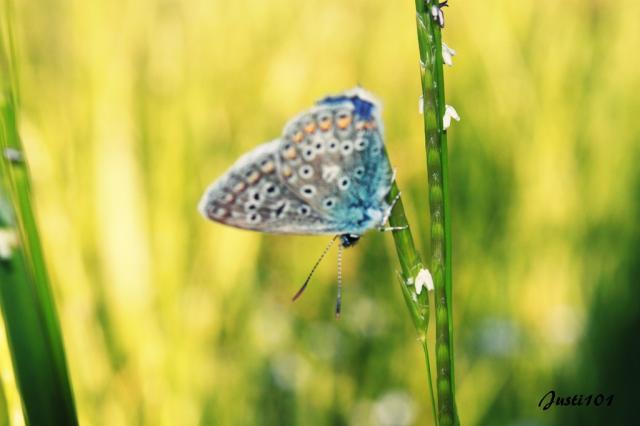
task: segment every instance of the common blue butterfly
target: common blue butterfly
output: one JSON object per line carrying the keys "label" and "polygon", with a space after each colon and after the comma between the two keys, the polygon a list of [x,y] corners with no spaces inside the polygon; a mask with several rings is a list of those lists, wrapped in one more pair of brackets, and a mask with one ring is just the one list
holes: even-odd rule
{"label": "common blue butterfly", "polygon": [[[352,246],[364,232],[374,228],[383,228],[392,207],[386,200],[394,178],[383,143],[379,101],[364,89],[357,88],[320,100],[311,108],[299,114],[287,123],[280,138],[259,146],[243,156],[223,175],[206,189],[198,208],[207,219],[239,228],[264,232],[288,234],[332,234],[340,238],[340,248]],[[309,277],[295,298],[300,294],[308,282]],[[340,310],[340,297],[336,312]]]}

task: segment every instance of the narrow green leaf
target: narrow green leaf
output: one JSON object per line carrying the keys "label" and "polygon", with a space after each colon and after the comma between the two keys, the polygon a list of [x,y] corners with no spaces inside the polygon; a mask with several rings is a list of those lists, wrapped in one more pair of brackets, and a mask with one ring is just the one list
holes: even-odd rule
{"label": "narrow green leaf", "polygon": [[16,109],[15,59],[11,35],[11,17],[10,2],[6,2],[0,12],[0,302],[17,383],[27,424],[38,425],[78,425],[70,382],[68,376],[60,328],[51,291],[31,200],[29,174],[17,128]]}

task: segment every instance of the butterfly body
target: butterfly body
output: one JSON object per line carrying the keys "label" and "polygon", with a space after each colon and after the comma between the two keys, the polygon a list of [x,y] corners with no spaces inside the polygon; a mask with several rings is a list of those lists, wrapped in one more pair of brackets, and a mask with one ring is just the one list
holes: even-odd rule
{"label": "butterfly body", "polygon": [[280,138],[259,146],[242,157],[221,177],[206,190],[199,204],[199,209],[206,218],[231,226],[263,232],[290,234],[339,234],[344,247],[352,246],[366,230],[383,227],[391,206],[385,201],[394,177],[383,144],[379,103],[367,92],[360,88],[325,98],[287,123]]}

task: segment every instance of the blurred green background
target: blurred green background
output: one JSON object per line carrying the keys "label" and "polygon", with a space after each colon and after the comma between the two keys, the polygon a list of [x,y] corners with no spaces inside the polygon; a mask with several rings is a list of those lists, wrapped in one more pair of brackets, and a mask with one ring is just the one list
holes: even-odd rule
{"label": "blurred green background", "polygon": [[[383,100],[387,145],[422,254],[429,256],[424,147],[418,100],[420,91],[414,5],[412,1],[352,0],[269,1],[171,0],[14,0],[22,131],[33,176],[38,214],[60,316],[81,423],[87,425],[432,425],[422,355],[399,290],[395,271],[398,267],[390,235],[371,233],[345,255],[343,318],[333,319],[336,280],[335,251],[323,262],[304,297],[293,305],[290,301],[329,238],[259,235],[206,222],[195,210],[201,191],[241,154],[279,134],[285,121],[323,96],[361,84]],[[480,2],[453,0],[446,13],[445,42],[459,53],[445,71],[447,98],[463,118],[449,130],[454,246],[454,306],[458,408],[464,425],[631,424],[638,400],[640,300],[640,124],[639,2],[630,0],[506,1]],[[610,408],[556,407],[542,412],[537,403],[552,388],[560,394],[616,394]],[[19,403],[12,381],[6,342],[2,338],[2,376],[12,424],[21,424]]]}

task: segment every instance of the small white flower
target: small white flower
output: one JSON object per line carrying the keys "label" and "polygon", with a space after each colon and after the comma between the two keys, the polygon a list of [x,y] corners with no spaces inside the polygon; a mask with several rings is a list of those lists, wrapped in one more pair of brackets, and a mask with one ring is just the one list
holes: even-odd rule
{"label": "small white flower", "polygon": [[442,8],[442,7],[447,6],[446,2],[442,3],[444,4],[434,5],[431,8],[431,13],[433,20],[437,22],[440,27],[443,28],[444,26],[444,14]]}
{"label": "small white flower", "polygon": [[419,114],[421,114],[421,116],[424,112],[424,99],[422,94],[419,98]]}
{"label": "small white flower", "polygon": [[0,259],[6,260],[10,259],[14,248],[17,246],[18,241],[17,236],[15,231],[11,229],[0,229]]}
{"label": "small white flower", "polygon": [[453,65],[452,58],[456,55],[456,51],[445,44],[447,43],[442,42],[442,52],[443,62],[447,65],[451,67]]}
{"label": "small white flower", "polygon": [[426,268],[422,268],[418,273],[415,280],[415,285],[416,293],[419,294],[421,293],[423,287],[427,289],[427,291],[434,291],[434,285],[432,277],[430,273]]}
{"label": "small white flower", "polygon": [[443,129],[446,130],[450,127],[452,118],[457,121],[460,121],[460,117],[454,107],[450,106],[451,105],[446,105],[445,109],[445,113],[443,117]]}
{"label": "small white flower", "polygon": [[431,14],[433,19],[437,21],[438,17],[440,10],[438,6],[436,5],[432,5],[431,8]]}

